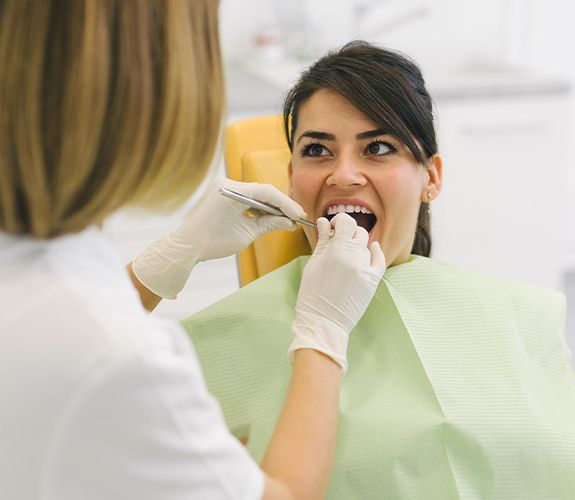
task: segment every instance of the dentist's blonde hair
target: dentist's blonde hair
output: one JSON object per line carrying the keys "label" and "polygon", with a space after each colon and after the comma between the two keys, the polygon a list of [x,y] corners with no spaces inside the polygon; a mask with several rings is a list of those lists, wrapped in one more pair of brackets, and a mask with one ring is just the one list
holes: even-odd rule
{"label": "dentist's blonde hair", "polygon": [[217,27],[217,0],[5,0],[0,3],[0,231],[48,238],[80,230],[88,225],[99,222],[122,205],[129,204],[156,209],[170,209],[185,201],[201,181],[211,161],[219,133],[223,106],[223,79]]}

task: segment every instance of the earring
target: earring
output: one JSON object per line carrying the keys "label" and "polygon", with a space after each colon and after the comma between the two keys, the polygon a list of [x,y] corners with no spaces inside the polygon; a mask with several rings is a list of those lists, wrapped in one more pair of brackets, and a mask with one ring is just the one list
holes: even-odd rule
{"label": "earring", "polygon": [[431,206],[431,201],[433,197],[432,191],[427,193],[428,203],[428,214],[431,214],[432,211]]}

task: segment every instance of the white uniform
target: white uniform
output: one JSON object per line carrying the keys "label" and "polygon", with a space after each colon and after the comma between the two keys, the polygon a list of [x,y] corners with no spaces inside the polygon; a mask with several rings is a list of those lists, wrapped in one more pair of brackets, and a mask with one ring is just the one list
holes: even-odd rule
{"label": "white uniform", "polygon": [[240,443],[227,431],[220,408],[207,391],[197,359],[188,337],[178,324],[154,318],[144,310],[124,268],[110,242],[94,227],[80,233],[45,242],[0,234],[0,498],[14,500],[110,500],[257,499],[263,494],[263,475]]}

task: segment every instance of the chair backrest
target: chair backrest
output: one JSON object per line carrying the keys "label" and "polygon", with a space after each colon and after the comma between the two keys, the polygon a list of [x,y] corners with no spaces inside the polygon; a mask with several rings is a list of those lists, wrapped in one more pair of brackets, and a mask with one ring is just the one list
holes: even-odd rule
{"label": "chair backrest", "polygon": [[[228,177],[238,181],[268,183],[274,185],[284,193],[288,194],[288,166],[291,155],[283,133],[282,116],[272,115],[240,120],[229,125],[226,129],[224,138],[225,162]],[[243,286],[263,275],[290,261],[297,256],[310,253],[310,249],[302,229],[298,227],[297,231],[276,231],[262,236],[237,256],[240,284]]]}

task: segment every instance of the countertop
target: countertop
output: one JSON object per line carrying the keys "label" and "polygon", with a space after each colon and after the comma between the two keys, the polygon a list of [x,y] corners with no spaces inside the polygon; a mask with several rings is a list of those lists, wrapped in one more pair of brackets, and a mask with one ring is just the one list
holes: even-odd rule
{"label": "countertop", "polygon": [[[569,82],[556,77],[524,71],[512,70],[491,70],[462,71],[439,75],[430,74],[426,76],[427,86],[434,100],[440,102],[469,99],[500,98],[567,94],[571,88]],[[293,62],[284,62],[280,64],[261,64],[252,62],[240,64],[229,64],[226,68],[228,95],[228,103],[230,114],[237,115],[255,111],[270,112],[280,112],[283,95],[297,79],[304,66]]]}

